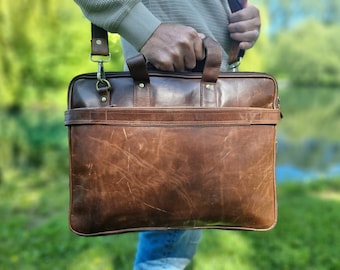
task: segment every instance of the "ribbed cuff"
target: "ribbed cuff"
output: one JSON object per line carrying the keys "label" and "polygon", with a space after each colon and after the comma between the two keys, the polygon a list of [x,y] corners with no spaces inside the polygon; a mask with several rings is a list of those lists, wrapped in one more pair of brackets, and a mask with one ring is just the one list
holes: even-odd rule
{"label": "ribbed cuff", "polygon": [[118,30],[119,34],[139,51],[150,37],[156,29],[162,22],[154,16],[144,5],[140,2],[133,7],[128,14],[121,23]]}

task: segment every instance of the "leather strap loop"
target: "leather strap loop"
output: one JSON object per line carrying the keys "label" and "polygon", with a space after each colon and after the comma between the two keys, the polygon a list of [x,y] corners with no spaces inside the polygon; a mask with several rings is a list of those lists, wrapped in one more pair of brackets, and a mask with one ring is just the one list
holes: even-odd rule
{"label": "leather strap loop", "polygon": [[107,31],[93,24],[91,24],[92,33],[91,46],[91,56],[109,56],[110,52],[109,53],[108,39],[108,35]]}

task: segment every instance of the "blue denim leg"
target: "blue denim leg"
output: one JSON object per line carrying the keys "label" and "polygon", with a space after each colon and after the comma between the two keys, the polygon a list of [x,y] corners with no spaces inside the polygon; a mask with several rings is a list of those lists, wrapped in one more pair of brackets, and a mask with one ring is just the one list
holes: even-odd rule
{"label": "blue denim leg", "polygon": [[162,269],[173,270],[182,270],[189,264],[195,253],[198,245],[201,234],[201,230],[168,230],[164,231],[153,231],[141,232],[139,235],[139,242],[134,266],[134,270],[158,270]]}

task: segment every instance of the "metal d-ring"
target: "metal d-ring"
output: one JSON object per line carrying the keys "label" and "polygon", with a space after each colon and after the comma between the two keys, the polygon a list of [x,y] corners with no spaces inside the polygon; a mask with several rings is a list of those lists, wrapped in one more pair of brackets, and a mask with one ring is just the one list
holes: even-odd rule
{"label": "metal d-ring", "polygon": [[104,68],[103,61],[98,61],[98,65],[97,80],[96,87],[97,91],[106,91],[111,88],[111,86],[110,82],[106,79],[105,74]]}
{"label": "metal d-ring", "polygon": [[106,79],[100,79],[99,81],[99,78],[96,84],[96,88],[98,92],[100,92],[104,90],[105,91],[109,90],[111,87],[111,86],[110,82]]}

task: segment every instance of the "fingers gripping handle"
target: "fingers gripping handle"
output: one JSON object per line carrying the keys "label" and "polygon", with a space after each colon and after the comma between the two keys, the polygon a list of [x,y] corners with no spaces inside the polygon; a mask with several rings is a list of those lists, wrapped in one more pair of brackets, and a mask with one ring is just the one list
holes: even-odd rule
{"label": "fingers gripping handle", "polygon": [[[202,82],[207,83],[214,83],[217,81],[220,71],[221,64],[222,60],[222,51],[220,46],[217,42],[210,38],[206,38],[202,41],[206,51],[206,57],[202,77]],[[145,59],[143,55],[139,54],[126,60],[126,62],[133,80],[138,83],[148,83],[150,82],[147,64]]]}

